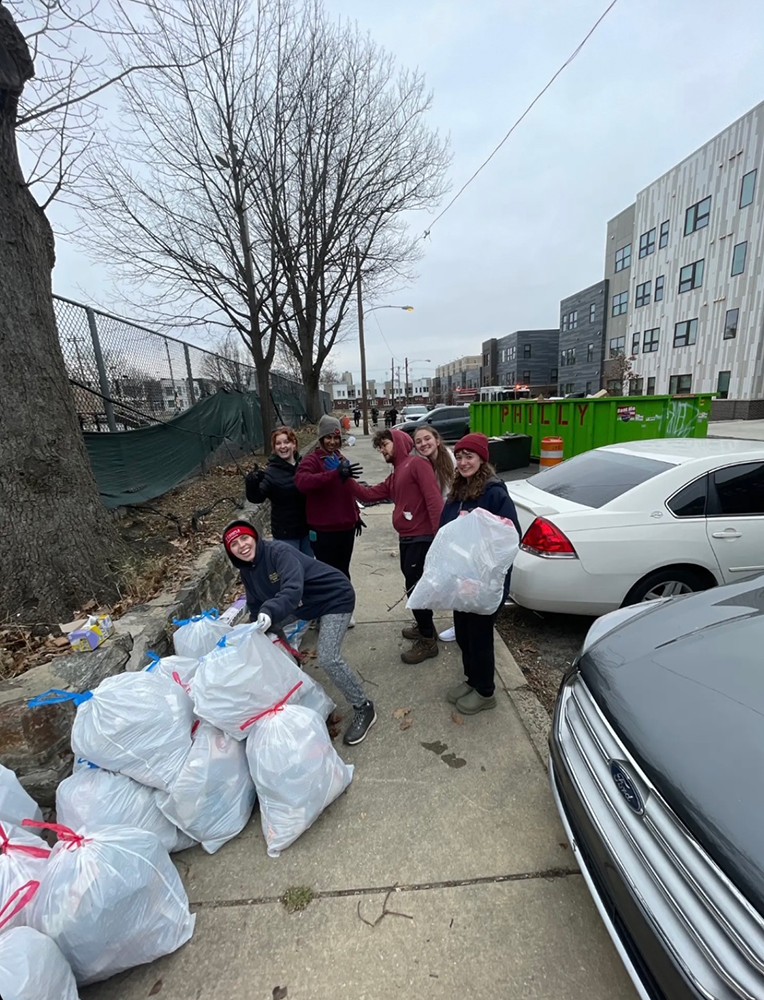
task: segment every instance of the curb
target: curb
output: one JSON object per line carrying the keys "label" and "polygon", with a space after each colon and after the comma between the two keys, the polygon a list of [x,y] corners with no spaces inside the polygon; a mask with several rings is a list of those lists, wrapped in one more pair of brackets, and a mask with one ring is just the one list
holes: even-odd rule
{"label": "curb", "polygon": [[548,739],[551,728],[551,718],[528,684],[518,664],[504,640],[494,629],[494,642],[497,673],[505,690],[511,701],[542,765],[546,771],[548,755]]}

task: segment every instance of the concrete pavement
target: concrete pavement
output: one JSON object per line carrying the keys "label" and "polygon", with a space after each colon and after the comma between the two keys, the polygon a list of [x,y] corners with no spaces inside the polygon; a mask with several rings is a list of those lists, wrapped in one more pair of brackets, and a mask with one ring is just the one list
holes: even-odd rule
{"label": "concrete pavement", "polygon": [[764,441],[764,420],[734,420],[732,421],[713,421],[708,424],[708,437],[740,438],[755,441]]}
{"label": "concrete pavement", "polygon": [[[279,996],[297,1000],[383,1000],[404,989],[412,996],[432,998],[633,1000],[635,996],[573,861],[549,793],[543,761],[546,718],[498,636],[500,686],[497,710],[456,722],[442,693],[462,675],[457,646],[441,644],[441,655],[416,668],[403,665],[398,653],[408,645],[399,631],[411,618],[404,605],[397,541],[390,522],[391,504],[365,509],[368,529],[357,543],[351,571],[358,595],[356,626],[344,640],[347,658],[363,677],[379,718],[366,741],[356,748],[336,747],[357,768],[351,788],[278,860],[267,857],[256,814],[244,833],[212,857],[197,848],[175,856],[198,919],[193,940],[178,953],[82,991],[83,1000],[137,1000],[154,994],[161,1000],[265,1000]],[[364,465],[366,481],[379,482],[388,469],[361,436],[350,454]],[[316,895],[304,912],[289,914],[279,900],[287,888],[308,885]],[[338,693],[331,691],[348,721],[348,710]],[[390,890],[389,913],[377,923]],[[394,714],[405,707],[407,727]]]}

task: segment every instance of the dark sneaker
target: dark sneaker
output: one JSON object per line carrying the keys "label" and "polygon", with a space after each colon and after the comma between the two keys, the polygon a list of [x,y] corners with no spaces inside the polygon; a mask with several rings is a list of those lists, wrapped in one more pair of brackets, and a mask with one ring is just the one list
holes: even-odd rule
{"label": "dark sneaker", "polygon": [[474,689],[467,694],[456,701],[455,706],[457,711],[463,715],[473,715],[485,710],[496,708],[496,701],[495,694],[487,697],[481,695]]}
{"label": "dark sneaker", "polygon": [[348,745],[355,745],[363,741],[372,725],[376,722],[377,718],[373,703],[367,700],[360,706],[354,708],[353,720],[344,735],[343,742]]}
{"label": "dark sneaker", "polygon": [[446,698],[449,703],[454,704],[460,699],[468,695],[471,691],[475,690],[466,682],[462,682],[461,684],[448,688],[446,694]]}
{"label": "dark sneaker", "polygon": [[402,637],[413,641],[418,640],[421,636],[417,622],[413,624],[403,628],[401,633]]}
{"label": "dark sneaker", "polygon": [[436,657],[439,653],[438,641],[435,636],[428,638],[421,635],[415,642],[410,650],[401,653],[401,659],[404,663],[411,664],[417,664],[421,663],[428,658]]}

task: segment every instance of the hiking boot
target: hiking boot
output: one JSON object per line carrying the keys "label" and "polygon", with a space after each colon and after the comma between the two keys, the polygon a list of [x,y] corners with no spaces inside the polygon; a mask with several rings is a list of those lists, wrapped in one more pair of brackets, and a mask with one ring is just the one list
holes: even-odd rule
{"label": "hiking boot", "polygon": [[463,715],[473,715],[485,710],[496,708],[496,701],[495,694],[487,697],[481,695],[474,689],[456,701],[455,706],[457,711]]}
{"label": "hiking boot", "polygon": [[417,664],[421,663],[428,658],[436,657],[439,653],[437,638],[420,636],[414,643],[411,649],[401,653],[401,659],[404,663],[411,664]]}
{"label": "hiking boot", "polygon": [[368,700],[361,705],[354,708],[354,712],[353,719],[344,736],[343,741],[346,745],[355,745],[363,741],[372,725],[376,722],[377,718],[373,703]]}
{"label": "hiking boot", "polygon": [[467,682],[462,682],[461,684],[448,688],[446,694],[446,698],[449,703],[454,704],[474,690]]}
{"label": "hiking boot", "polygon": [[418,624],[416,622],[402,629],[401,633],[402,637],[414,641],[418,640],[421,636]]}

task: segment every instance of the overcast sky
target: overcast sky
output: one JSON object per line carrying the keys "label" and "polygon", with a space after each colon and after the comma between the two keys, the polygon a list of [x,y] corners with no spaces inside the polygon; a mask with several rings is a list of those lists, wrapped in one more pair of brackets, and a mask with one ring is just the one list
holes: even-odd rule
{"label": "overcast sky", "polygon": [[[480,350],[482,340],[518,329],[558,326],[559,299],[603,278],[606,221],[634,200],[636,193],[764,98],[764,2],[756,0],[620,0],[574,62],[562,74],[488,166],[433,229],[413,285],[385,298],[385,303],[414,305],[414,313],[380,310],[366,319],[368,377],[389,378],[391,351],[402,366],[405,357],[432,359],[411,364],[412,377],[430,375],[434,366]],[[405,66],[423,69],[434,95],[431,123],[451,136],[453,155],[451,177],[454,192],[483,160],[602,13],[609,0],[395,0],[325,0],[329,10],[353,18]],[[53,287],[60,294],[103,301],[104,274],[61,238]],[[359,372],[357,339],[349,339],[336,350],[335,367]],[[429,220],[423,215],[416,228],[424,232]]]}

